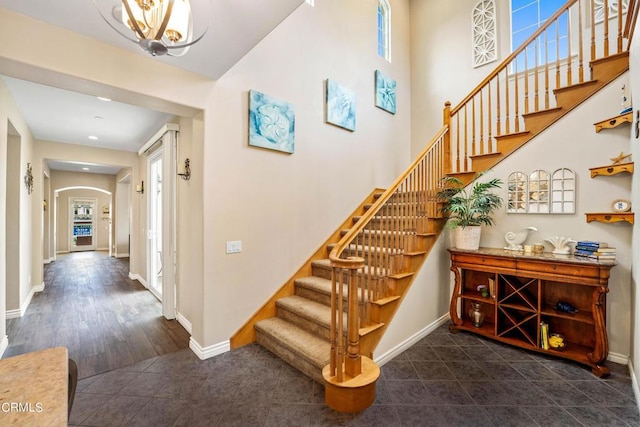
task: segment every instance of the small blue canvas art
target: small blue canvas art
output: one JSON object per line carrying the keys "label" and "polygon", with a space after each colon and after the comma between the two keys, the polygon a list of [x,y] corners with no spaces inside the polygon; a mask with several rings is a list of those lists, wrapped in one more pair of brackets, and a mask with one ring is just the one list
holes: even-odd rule
{"label": "small blue canvas art", "polygon": [[375,99],[375,105],[380,108],[393,114],[396,114],[396,81],[386,76],[381,71],[377,70],[375,72],[375,84],[376,88]]}
{"label": "small blue canvas art", "polygon": [[250,90],[249,95],[249,145],[264,148],[290,153],[294,152],[295,117],[293,104],[279,100],[263,93],[254,90]]}
{"label": "small blue canvas art", "polygon": [[344,128],[351,131],[355,131],[356,111],[355,93],[351,90],[340,85],[331,79],[327,79],[326,84],[326,116],[327,122]]}

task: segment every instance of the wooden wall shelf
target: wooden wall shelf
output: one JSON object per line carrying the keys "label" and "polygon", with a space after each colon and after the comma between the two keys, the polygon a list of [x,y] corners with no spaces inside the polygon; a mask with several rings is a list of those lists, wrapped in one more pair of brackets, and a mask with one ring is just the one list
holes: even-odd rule
{"label": "wooden wall shelf", "polygon": [[633,115],[632,111],[627,113],[623,114],[610,118],[594,124],[596,133],[600,132],[603,129],[607,129],[614,128],[622,124],[627,123],[633,123]]}
{"label": "wooden wall shelf", "polygon": [[600,175],[606,176],[610,176],[625,172],[633,174],[634,170],[634,162],[629,162],[615,165],[605,166],[590,168],[591,174],[591,178]]}
{"label": "wooden wall shelf", "polygon": [[617,212],[613,212],[609,213],[586,213],[586,222],[589,223],[595,221],[606,223],[613,223],[626,221],[630,224],[634,224],[634,213],[628,212],[619,213]]}

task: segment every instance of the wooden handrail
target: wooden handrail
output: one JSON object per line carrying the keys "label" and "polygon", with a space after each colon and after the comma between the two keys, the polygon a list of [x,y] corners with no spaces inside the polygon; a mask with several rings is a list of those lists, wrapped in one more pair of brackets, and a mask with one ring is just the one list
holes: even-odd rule
{"label": "wooden handrail", "polygon": [[638,12],[640,8],[640,3],[635,0],[630,0],[628,6],[627,14],[627,18],[625,24],[624,36],[627,38],[629,47],[633,38],[635,26],[636,21],[638,16]]}
{"label": "wooden handrail", "polygon": [[359,233],[363,231],[365,225],[369,223],[374,216],[378,213],[380,209],[393,195],[396,192],[400,185],[415,168],[431,149],[435,143],[441,139],[448,132],[448,126],[443,126],[427,145],[412,164],[394,182],[372,206],[356,223],[334,247],[329,256],[330,261],[336,265],[345,268],[352,268],[347,265],[359,262],[361,258],[356,259],[340,258],[340,256]]}
{"label": "wooden handrail", "polygon": [[451,116],[455,114],[474,97],[492,80],[501,72],[521,53],[547,29],[559,17],[579,0],[570,0],[555,13],[524,42],[504,60],[474,89],[455,107],[451,109]]}

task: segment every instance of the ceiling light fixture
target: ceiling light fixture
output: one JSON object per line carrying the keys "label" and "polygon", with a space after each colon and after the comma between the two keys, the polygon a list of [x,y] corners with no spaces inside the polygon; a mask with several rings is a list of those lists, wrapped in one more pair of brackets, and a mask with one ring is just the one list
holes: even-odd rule
{"label": "ceiling light fixture", "polygon": [[89,138],[88,139],[94,140],[98,140],[99,138],[97,136],[91,135],[87,137]]}
{"label": "ceiling light fixture", "polygon": [[102,101],[109,102],[111,101],[111,99],[106,97],[99,96],[96,98]]}
{"label": "ceiling light fixture", "polygon": [[88,171],[91,170],[87,167],[82,167],[82,170],[84,171]]}
{"label": "ceiling light fixture", "polygon": [[[124,37],[136,43],[146,52],[154,56],[168,55],[173,56],[182,56],[187,52],[189,47],[199,41],[205,35],[208,30],[211,12],[210,0],[199,0],[195,2],[198,6],[198,10],[187,0],[121,0],[120,4],[114,5],[114,0],[93,0],[104,21]],[[205,5],[210,10],[204,10]]]}

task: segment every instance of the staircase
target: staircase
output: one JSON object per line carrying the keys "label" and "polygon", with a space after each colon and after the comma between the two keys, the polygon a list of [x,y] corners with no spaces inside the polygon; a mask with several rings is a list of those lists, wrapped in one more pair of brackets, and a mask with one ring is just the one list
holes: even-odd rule
{"label": "staircase", "polygon": [[[628,69],[628,51],[638,8],[637,1],[630,0],[625,25],[622,14],[609,20],[607,4],[618,0],[604,1],[604,18],[594,32],[582,20],[590,12],[590,22],[595,22],[593,0],[570,0],[521,46],[507,58],[457,106],[445,105],[443,126],[410,167],[385,191],[375,189],[295,274],[231,339],[232,348],[256,341],[313,379],[325,384],[325,400],[331,408],[345,412],[361,411],[373,403],[379,369],[372,359],[374,350],[442,230],[443,224],[435,194],[441,189],[442,177],[454,174],[464,182],[470,182],[477,173],[492,167],[549,127]],[[548,34],[550,29],[569,19],[577,20],[577,33],[569,24],[566,57],[560,55],[561,36]],[[549,61],[549,39],[555,38],[556,51],[554,59]],[[538,58],[547,58],[543,65],[538,63]],[[610,20],[613,37],[609,40]]]}
{"label": "staircase", "polygon": [[[294,294],[275,300],[276,316],[255,322],[256,341],[316,381],[323,383],[322,370],[330,361],[331,315],[332,274],[333,268],[328,255],[336,247],[337,241],[325,244],[324,258],[310,261],[310,275],[294,279]],[[441,230],[443,221],[439,218],[433,218],[430,222],[430,229],[416,235],[416,248],[410,252],[405,252],[402,256],[408,259],[409,268],[404,271],[396,273],[389,271],[386,278],[386,287],[395,289],[394,295],[376,299],[374,306],[369,314],[370,322],[366,327],[360,328],[359,333],[362,354],[371,358],[375,347],[398,305],[413,276],[419,269]],[[399,234],[387,231],[381,232],[365,231],[362,235],[367,242],[365,246],[351,245],[347,251],[351,257],[361,253],[367,259],[382,266],[385,258],[400,258],[400,252],[394,248],[394,238],[400,238]],[[361,209],[363,216],[373,205],[372,201],[379,200],[384,192],[376,191],[370,196]],[[346,310],[349,292],[345,285],[343,292],[343,310]],[[352,224],[357,224],[362,215],[352,215],[351,220]],[[352,228],[340,229],[339,237],[345,236]],[[390,204],[389,209],[397,209],[401,205],[397,201]],[[389,265],[405,261],[393,259]],[[360,304],[368,298],[359,295]],[[402,207],[409,208],[406,202]]]}

